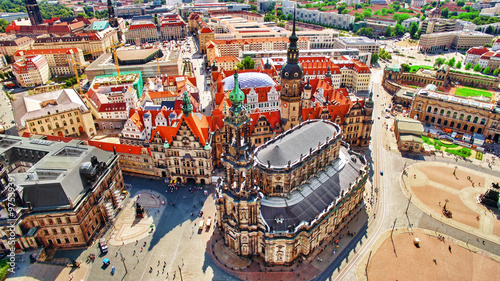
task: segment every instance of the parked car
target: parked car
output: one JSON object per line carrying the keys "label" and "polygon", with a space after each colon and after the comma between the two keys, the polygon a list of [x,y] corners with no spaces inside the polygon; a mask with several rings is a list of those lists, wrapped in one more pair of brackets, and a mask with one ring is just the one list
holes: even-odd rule
{"label": "parked car", "polygon": [[106,254],[108,251],[108,247],[106,242],[104,238],[100,238],[99,240],[99,244],[102,254]]}

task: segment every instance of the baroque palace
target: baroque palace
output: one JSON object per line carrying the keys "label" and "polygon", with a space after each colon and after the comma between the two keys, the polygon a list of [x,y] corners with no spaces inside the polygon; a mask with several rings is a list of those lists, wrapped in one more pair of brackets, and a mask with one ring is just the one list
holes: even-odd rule
{"label": "baroque palace", "polygon": [[282,89],[280,97],[281,103],[289,103],[288,110],[282,113],[288,121],[284,127],[290,129],[255,149],[250,137],[251,118],[246,108],[242,104],[246,96],[238,86],[238,74],[234,73],[234,86],[229,95],[231,105],[224,120],[224,132],[226,141],[223,146],[222,160],[225,168],[225,180],[218,183],[216,205],[225,244],[239,255],[246,256],[257,255],[262,256],[268,265],[290,265],[299,257],[312,254],[319,245],[330,240],[343,226],[342,222],[362,200],[369,169],[364,157],[351,151],[346,144],[342,144],[342,131],[340,126],[330,121],[316,119],[303,122],[298,119],[302,89],[302,68],[298,61],[297,38],[294,31],[290,38],[286,65],[281,69]]}

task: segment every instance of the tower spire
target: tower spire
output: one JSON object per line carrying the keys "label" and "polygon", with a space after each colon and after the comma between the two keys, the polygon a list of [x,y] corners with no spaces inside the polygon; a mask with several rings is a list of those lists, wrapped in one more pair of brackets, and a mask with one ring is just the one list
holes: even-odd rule
{"label": "tower spire", "polygon": [[183,100],[183,104],[182,108],[183,112],[186,117],[190,115],[191,114],[193,109],[190,98],[186,90],[184,93]]}

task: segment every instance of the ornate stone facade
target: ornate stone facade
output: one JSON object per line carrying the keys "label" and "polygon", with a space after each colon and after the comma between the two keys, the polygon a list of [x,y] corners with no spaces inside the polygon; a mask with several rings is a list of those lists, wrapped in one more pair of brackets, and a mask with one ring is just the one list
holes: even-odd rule
{"label": "ornate stone facade", "polygon": [[500,109],[498,104],[487,103],[461,97],[448,95],[424,89],[420,89],[415,95],[411,106],[410,117],[419,120],[423,124],[427,124],[444,128],[460,133],[467,134],[471,134],[475,133],[482,134],[485,138],[490,139],[497,143],[500,139],[500,124],[498,121],[500,118]]}
{"label": "ornate stone facade", "polygon": [[400,66],[396,65],[397,66],[385,67],[384,69],[383,82],[384,86],[389,87],[390,92],[397,91],[396,89],[391,87],[385,83],[386,80],[390,80],[400,84],[403,83],[407,83],[419,85],[419,84],[424,86],[429,84],[433,84],[438,87],[446,87],[451,83],[457,82],[463,85],[482,88],[488,88],[497,89],[500,83],[500,78],[491,76],[465,73],[453,70],[450,70],[449,66],[444,66],[436,71],[424,69],[420,69],[414,73],[404,72]]}

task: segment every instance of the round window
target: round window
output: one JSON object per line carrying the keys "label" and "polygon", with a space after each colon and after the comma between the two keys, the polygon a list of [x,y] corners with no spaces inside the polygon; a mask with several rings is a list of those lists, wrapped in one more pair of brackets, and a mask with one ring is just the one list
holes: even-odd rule
{"label": "round window", "polygon": [[289,73],[287,72],[286,71],[285,76],[289,76]]}
{"label": "round window", "polygon": [[296,73],[294,75],[295,77],[299,77],[297,76],[300,74]]}

